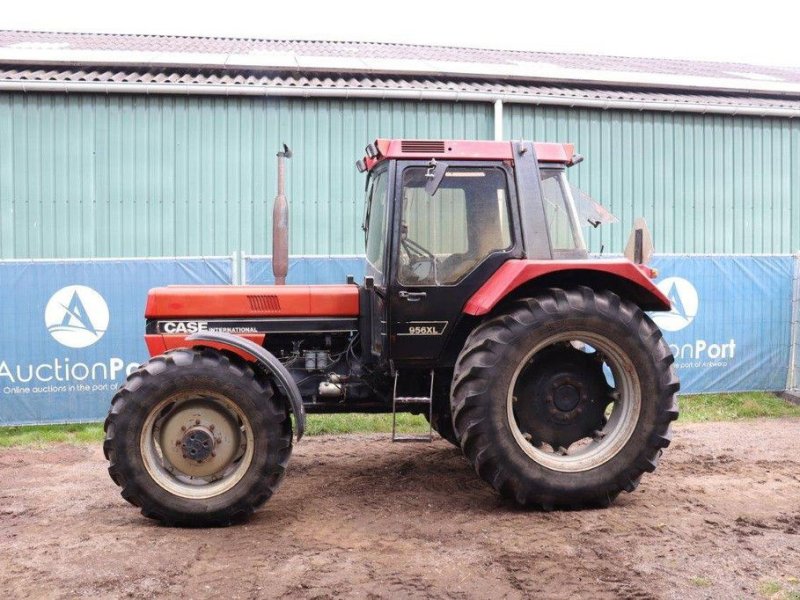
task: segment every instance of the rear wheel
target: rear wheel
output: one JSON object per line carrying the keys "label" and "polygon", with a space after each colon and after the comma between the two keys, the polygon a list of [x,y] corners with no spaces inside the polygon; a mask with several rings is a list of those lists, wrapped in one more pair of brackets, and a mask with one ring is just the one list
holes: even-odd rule
{"label": "rear wheel", "polygon": [[130,376],[114,397],[105,425],[106,437],[104,447],[112,479],[121,487],[124,498],[141,509],[145,516],[175,525],[223,525],[245,519],[274,493],[283,477],[292,447],[291,422],[281,398],[274,391],[270,382],[241,360],[212,349],[181,349],[153,358]]}
{"label": "rear wheel", "polygon": [[473,330],[458,360],[452,394],[455,432],[478,473],[501,493],[524,505],[539,505],[547,508],[607,505],[622,491],[633,491],[644,472],[654,471],[661,452],[670,442],[669,426],[678,414],[675,394],[680,386],[672,368],[673,357],[658,328],[639,308],[609,292],[596,293],[587,287],[574,290],[552,289],[546,294],[518,302],[505,312]]}
{"label": "rear wheel", "polygon": [[[438,406],[435,400],[434,401],[431,426],[441,437],[455,446],[460,448],[460,444],[456,435],[453,427],[451,410],[449,406]],[[423,412],[425,419],[429,419],[427,412]]]}

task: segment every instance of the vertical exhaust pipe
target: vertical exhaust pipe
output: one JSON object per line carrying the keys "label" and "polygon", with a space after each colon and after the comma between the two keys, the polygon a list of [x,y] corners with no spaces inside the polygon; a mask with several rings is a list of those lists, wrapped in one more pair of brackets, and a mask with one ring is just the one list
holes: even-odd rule
{"label": "vertical exhaust pipe", "polygon": [[288,203],[285,193],[285,159],[292,158],[292,153],[287,145],[283,143],[283,151],[277,153],[278,161],[278,189],[273,208],[273,240],[272,263],[273,273],[276,285],[285,285],[288,268]]}

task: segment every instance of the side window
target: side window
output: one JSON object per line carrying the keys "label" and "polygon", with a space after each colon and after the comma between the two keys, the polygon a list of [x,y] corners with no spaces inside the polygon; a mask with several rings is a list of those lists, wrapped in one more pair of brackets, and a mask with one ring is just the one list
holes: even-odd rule
{"label": "side window", "polygon": [[582,239],[579,232],[576,233],[573,216],[570,212],[570,205],[566,193],[564,175],[559,171],[552,171],[542,170],[542,188],[545,212],[552,247],[554,251],[574,250],[583,248]]}
{"label": "side window", "polygon": [[388,230],[387,199],[387,192],[388,172],[384,170],[373,176],[367,200],[366,231],[366,259],[377,274],[381,274],[385,272],[384,266],[385,248]]}
{"label": "side window", "polygon": [[402,205],[398,281],[405,285],[449,285],[457,283],[493,252],[509,248],[512,244],[509,222],[505,171],[497,168],[449,168],[435,194],[431,196],[425,191],[427,167],[410,167],[403,172]]}

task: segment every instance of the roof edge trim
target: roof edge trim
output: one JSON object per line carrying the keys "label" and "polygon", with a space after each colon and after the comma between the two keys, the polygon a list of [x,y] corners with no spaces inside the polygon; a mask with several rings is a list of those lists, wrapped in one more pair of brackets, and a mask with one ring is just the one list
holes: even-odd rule
{"label": "roof edge trim", "polygon": [[712,103],[627,100],[613,100],[545,95],[531,95],[457,91],[336,88],[295,88],[279,86],[212,84],[130,83],[68,82],[3,80],[0,84],[0,91],[28,92],[170,95],[261,96],[315,98],[358,98],[362,99],[473,102],[493,103],[498,100],[509,103],[560,106],[576,108],[616,109],[623,110],[735,115],[744,116],[800,118],[800,109],[754,106],[734,106]]}

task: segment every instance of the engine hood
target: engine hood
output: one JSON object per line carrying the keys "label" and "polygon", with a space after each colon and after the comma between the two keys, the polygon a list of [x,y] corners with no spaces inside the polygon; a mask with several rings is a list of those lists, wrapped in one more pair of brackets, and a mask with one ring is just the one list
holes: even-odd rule
{"label": "engine hood", "polygon": [[170,286],[151,289],[148,295],[145,313],[146,319],[170,318],[267,317],[357,317],[359,313],[358,287],[354,285],[329,285],[243,286],[211,285]]}

